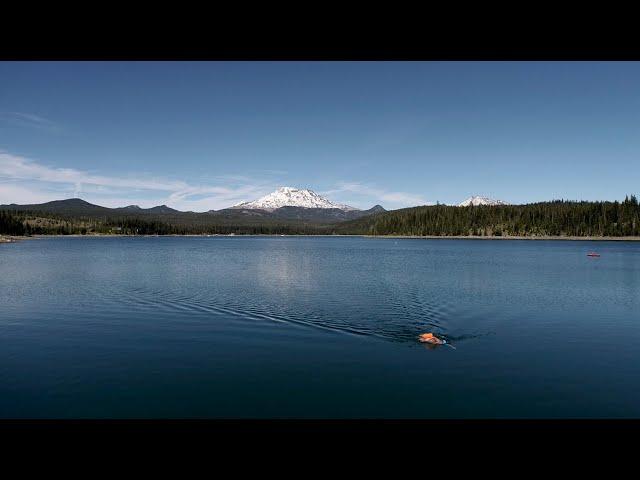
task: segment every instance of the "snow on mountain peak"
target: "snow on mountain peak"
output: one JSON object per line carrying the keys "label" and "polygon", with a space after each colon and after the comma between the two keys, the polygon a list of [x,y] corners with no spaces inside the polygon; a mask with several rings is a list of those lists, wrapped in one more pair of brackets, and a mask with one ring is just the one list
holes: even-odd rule
{"label": "snow on mountain peak", "polygon": [[271,210],[287,206],[311,208],[340,209],[346,211],[353,211],[358,209],[347,205],[335,203],[319,195],[313,191],[308,189],[300,189],[292,187],[280,187],[275,191],[254,201],[241,203],[230,208],[256,209]]}
{"label": "snow on mountain peak", "polygon": [[472,196],[467,199],[459,204],[460,207],[473,206],[488,205],[492,206],[499,205],[508,205],[508,203],[501,200],[497,200],[482,196]]}

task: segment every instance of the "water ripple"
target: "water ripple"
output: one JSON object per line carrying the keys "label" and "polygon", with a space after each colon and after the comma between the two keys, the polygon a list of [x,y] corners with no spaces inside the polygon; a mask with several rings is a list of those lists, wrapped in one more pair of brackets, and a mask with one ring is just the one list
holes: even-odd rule
{"label": "water ripple", "polygon": [[398,342],[414,341],[417,334],[426,331],[435,331],[446,337],[448,318],[452,311],[451,305],[445,303],[439,304],[432,299],[424,299],[415,291],[408,292],[408,301],[391,301],[381,305],[374,317],[362,318],[349,313],[342,314],[331,311],[340,305],[329,305],[335,308],[325,311],[313,311],[296,309],[294,305],[288,305],[284,308],[272,305],[250,304],[244,296],[234,299],[220,295],[213,298],[205,292],[193,292],[189,294],[137,287],[129,290],[113,291],[111,295],[121,301],[125,300],[128,308],[143,311],[155,310],[165,313],[186,313],[192,315],[221,315],[235,317],[245,320],[285,323],[346,334],[373,337]]}

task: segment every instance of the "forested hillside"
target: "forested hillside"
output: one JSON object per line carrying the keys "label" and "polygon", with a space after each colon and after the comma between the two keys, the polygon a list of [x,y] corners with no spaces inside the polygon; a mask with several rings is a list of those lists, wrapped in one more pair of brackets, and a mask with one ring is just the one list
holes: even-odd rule
{"label": "forested hillside", "polygon": [[99,234],[154,235],[216,234],[315,234],[330,233],[330,226],[301,222],[270,219],[251,219],[231,221],[221,217],[211,217],[210,222],[205,222],[201,216],[193,223],[186,222],[184,217],[180,218],[178,223],[172,223],[169,217],[164,221],[155,217],[145,218],[126,216],[112,216],[101,218],[74,217],[67,215],[56,215],[45,212],[29,211],[0,211],[0,234],[11,235],[46,235]]}
{"label": "forested hillside", "polygon": [[409,208],[387,212],[353,221],[346,222],[335,226],[336,233],[343,233],[379,235],[490,236],[640,236],[640,208],[635,195],[627,198],[622,202],[591,202],[557,201],[520,205],[477,206],[459,207],[439,205]]}

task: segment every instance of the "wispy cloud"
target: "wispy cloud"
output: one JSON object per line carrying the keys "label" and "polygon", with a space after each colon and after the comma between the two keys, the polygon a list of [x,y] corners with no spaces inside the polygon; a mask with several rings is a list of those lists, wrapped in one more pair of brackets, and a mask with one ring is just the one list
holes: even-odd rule
{"label": "wispy cloud", "polygon": [[62,130],[60,125],[44,117],[30,113],[7,111],[0,111],[0,123],[2,124],[26,128],[45,130],[52,132],[61,132]]}
{"label": "wispy cloud", "polygon": [[[244,175],[221,174],[204,178],[198,183],[191,183],[186,181],[138,174],[112,176],[93,173],[72,168],[56,168],[22,156],[0,151],[0,203],[38,203],[77,196],[94,203],[110,207],[117,207],[133,204],[148,207],[164,204],[182,211],[201,211],[216,210],[258,198],[272,191],[277,187],[288,184],[271,172],[265,177],[252,178]],[[339,182],[334,189],[318,192],[333,200],[364,208],[378,202],[387,208],[398,208],[420,205],[433,204],[419,194],[384,189],[376,186],[359,182]]]}
{"label": "wispy cloud", "polygon": [[0,182],[0,203],[36,203],[60,198],[66,196],[82,196],[86,199],[107,206],[121,206],[132,203],[136,203],[143,207],[164,204],[183,210],[204,211],[223,208],[264,195],[274,188],[273,183],[236,176],[219,176],[220,181],[224,181],[225,185],[213,185],[191,184],[185,181],[154,177],[132,176],[113,176],[99,175],[71,168],[54,168],[23,157],[0,151],[0,180],[5,180]]}
{"label": "wispy cloud", "polygon": [[[407,192],[397,191],[392,191],[384,189],[358,182],[340,182],[334,189],[321,192],[324,195],[339,195],[352,194],[362,197],[368,197],[374,199],[379,203],[388,208],[400,208],[412,206],[433,204],[433,202],[428,201],[421,195]],[[353,200],[352,203],[360,203]]]}

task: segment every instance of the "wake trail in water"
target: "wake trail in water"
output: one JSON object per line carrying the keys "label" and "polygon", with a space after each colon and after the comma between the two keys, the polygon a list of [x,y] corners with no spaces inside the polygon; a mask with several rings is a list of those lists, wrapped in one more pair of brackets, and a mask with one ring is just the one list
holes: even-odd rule
{"label": "wake trail in water", "polygon": [[118,294],[128,299],[133,306],[142,310],[156,309],[160,308],[164,313],[172,311],[199,314],[210,314],[230,316],[248,320],[264,320],[277,323],[293,324],[335,332],[363,336],[372,336],[385,337],[369,330],[354,327],[350,327],[323,321],[320,317],[312,315],[306,316],[311,320],[306,320],[294,315],[286,315],[279,313],[267,312],[255,307],[242,307],[228,303],[224,305],[200,298],[195,295],[191,296],[176,296],[164,292],[135,289]]}
{"label": "wake trail in water", "polygon": [[116,296],[121,300],[125,298],[128,307],[140,311],[158,310],[164,313],[174,312],[183,314],[204,315],[219,315],[247,320],[283,323],[351,335],[379,338],[387,341],[402,342],[415,342],[417,335],[426,331],[432,331],[450,340],[459,341],[471,336],[450,336],[446,334],[448,324],[447,319],[453,310],[449,304],[439,304],[432,299],[427,299],[417,291],[411,290],[407,292],[406,302],[395,301],[386,303],[375,314],[365,318],[343,313],[334,314],[328,312],[284,310],[280,307],[272,305],[266,307],[262,305],[247,303],[241,304],[235,299],[230,299],[221,294],[214,302],[211,296],[196,292],[188,294],[152,289],[137,288],[119,292]]}

